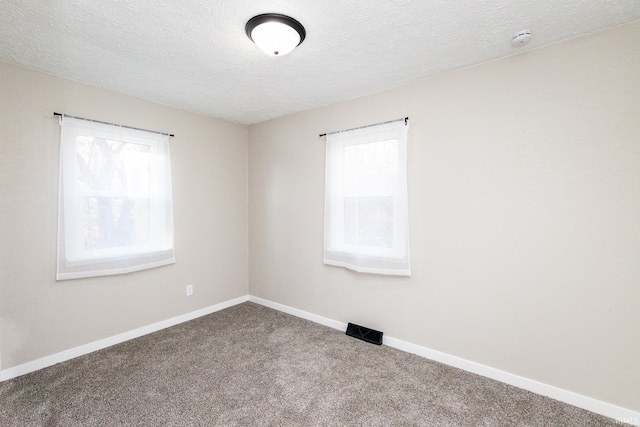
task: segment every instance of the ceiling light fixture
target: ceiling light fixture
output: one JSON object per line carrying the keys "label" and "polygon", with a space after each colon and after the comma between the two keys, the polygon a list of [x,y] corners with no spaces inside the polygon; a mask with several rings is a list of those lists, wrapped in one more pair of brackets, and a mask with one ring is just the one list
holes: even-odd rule
{"label": "ceiling light fixture", "polygon": [[259,48],[269,55],[278,56],[285,55],[290,52],[301,43],[305,39],[306,33],[305,29],[297,20],[285,15],[274,13],[268,13],[255,16],[248,21],[245,27],[246,34]]}

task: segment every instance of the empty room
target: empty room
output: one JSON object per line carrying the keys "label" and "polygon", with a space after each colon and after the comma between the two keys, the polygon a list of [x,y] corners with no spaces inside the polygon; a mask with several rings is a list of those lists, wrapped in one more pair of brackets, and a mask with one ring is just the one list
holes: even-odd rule
{"label": "empty room", "polygon": [[352,2],[190,0],[184,1],[0,0],[0,426],[172,425],[177,426],[389,426],[597,426],[640,425],[640,4],[637,0],[548,2],[491,0],[470,2],[399,0]]}

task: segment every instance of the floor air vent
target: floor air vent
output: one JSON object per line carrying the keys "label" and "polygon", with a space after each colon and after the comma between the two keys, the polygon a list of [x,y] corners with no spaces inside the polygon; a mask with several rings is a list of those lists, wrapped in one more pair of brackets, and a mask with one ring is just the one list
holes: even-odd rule
{"label": "floor air vent", "polygon": [[383,332],[378,331],[354,324],[349,323],[345,334],[355,338],[360,339],[367,342],[378,345],[382,345]]}

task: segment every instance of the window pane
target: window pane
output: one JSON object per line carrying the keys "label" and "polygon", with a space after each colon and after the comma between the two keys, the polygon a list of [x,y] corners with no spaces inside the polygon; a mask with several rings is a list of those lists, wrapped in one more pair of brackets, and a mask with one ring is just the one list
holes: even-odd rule
{"label": "window pane", "polygon": [[[345,243],[350,244],[388,248],[393,246],[393,198],[389,196],[394,193],[395,182],[397,174],[398,152],[397,140],[386,140],[375,142],[344,146],[344,183],[345,191],[344,222]],[[362,194],[366,197],[355,197]]]}
{"label": "window pane", "polygon": [[151,164],[150,147],[146,145],[107,140],[90,137],[78,136],[76,140],[78,171],[78,182],[79,190],[88,190],[107,191],[112,194],[148,193],[150,186],[150,172]]}
{"label": "window pane", "polygon": [[345,194],[350,195],[360,194],[375,195],[388,195],[393,194],[398,172],[398,140],[387,140],[348,146],[344,147],[344,182]]}
{"label": "window pane", "polygon": [[78,169],[78,189],[85,194],[83,205],[84,220],[83,237],[85,250],[90,250],[144,245],[150,243],[150,207],[148,198],[125,197],[149,193],[150,186],[150,149],[148,145],[130,143],[83,136],[77,136],[76,142]]}
{"label": "window pane", "polygon": [[393,248],[393,197],[346,197],[344,200],[344,218],[345,222],[344,227],[345,243],[358,245]]}
{"label": "window pane", "polygon": [[146,245],[150,243],[150,208],[148,199],[131,199],[108,197],[84,197],[84,250],[90,250],[130,246]]}

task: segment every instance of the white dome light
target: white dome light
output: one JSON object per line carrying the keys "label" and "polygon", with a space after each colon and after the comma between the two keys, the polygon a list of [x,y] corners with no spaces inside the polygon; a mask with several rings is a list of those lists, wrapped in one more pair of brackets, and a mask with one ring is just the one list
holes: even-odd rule
{"label": "white dome light", "polygon": [[248,36],[259,48],[269,55],[278,56],[285,55],[289,53],[303,41],[306,35],[304,27],[297,21],[287,16],[279,14],[262,14],[254,17],[247,22],[245,29]]}

